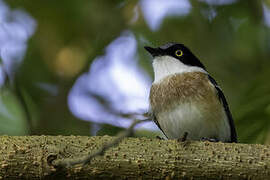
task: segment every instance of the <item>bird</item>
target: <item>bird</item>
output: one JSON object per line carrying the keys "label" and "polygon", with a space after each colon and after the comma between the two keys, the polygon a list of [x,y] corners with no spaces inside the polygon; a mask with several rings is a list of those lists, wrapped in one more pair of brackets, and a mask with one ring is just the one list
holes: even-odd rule
{"label": "bird", "polygon": [[154,74],[154,80],[151,86],[149,98],[150,105],[149,110],[153,120],[168,139],[179,139],[184,136],[186,140],[193,140],[219,142],[217,141],[230,143],[237,142],[237,135],[233,119],[226,99],[220,87],[212,76],[208,72],[205,67],[201,62],[184,44],[171,42],[155,48],[148,46],[143,47],[152,55],[153,59],[152,63]]}

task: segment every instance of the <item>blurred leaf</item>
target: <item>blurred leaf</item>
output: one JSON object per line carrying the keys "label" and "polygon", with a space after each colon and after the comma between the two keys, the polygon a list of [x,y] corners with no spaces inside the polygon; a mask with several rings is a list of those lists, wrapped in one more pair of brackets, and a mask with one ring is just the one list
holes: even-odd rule
{"label": "blurred leaf", "polygon": [[25,114],[20,103],[16,97],[10,90],[6,88],[2,88],[0,91],[0,134],[17,135],[27,135],[29,132],[27,121],[25,117]]}

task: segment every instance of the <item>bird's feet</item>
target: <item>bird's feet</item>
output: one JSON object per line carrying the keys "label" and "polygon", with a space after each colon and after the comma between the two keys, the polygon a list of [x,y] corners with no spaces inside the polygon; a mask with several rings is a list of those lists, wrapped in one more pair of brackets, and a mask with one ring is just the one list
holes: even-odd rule
{"label": "bird's feet", "polygon": [[179,142],[185,142],[187,140],[188,132],[184,132],[183,136],[176,140]]}
{"label": "bird's feet", "polygon": [[216,142],[219,142],[219,140],[215,138],[202,137],[201,140],[202,141]]}

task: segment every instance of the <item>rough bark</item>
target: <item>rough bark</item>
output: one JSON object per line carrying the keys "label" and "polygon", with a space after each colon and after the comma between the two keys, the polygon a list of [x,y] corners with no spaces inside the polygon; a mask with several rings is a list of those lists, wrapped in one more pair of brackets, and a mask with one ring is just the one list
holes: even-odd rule
{"label": "rough bark", "polygon": [[159,179],[163,178],[170,179],[252,179],[270,179],[270,151],[269,146],[262,145],[258,145],[200,142],[186,142],[180,143],[174,140],[165,140],[141,138],[125,138],[119,145],[108,150],[104,156],[95,157],[90,164],[83,167],[77,166],[68,168],[54,167],[53,164],[60,159],[81,157],[96,150],[101,147],[104,143],[112,141],[112,137],[107,136],[99,137],[63,136],[24,136],[18,137],[0,136],[0,179],[14,179],[18,178],[25,179],[121,179],[135,179],[139,178],[146,179]]}

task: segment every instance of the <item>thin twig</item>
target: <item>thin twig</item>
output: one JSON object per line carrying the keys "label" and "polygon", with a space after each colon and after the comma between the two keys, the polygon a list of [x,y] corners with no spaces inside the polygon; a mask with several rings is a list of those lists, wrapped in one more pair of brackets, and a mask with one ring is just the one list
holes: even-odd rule
{"label": "thin twig", "polygon": [[94,157],[104,155],[105,152],[112,147],[113,147],[119,144],[124,138],[129,136],[133,134],[134,128],[137,124],[149,121],[151,121],[151,119],[146,119],[142,120],[134,120],[134,122],[124,131],[119,133],[119,135],[112,141],[108,143],[103,145],[100,149],[93,153],[87,156],[82,158],[72,159],[65,159],[55,160],[51,163],[55,166],[58,167],[68,167],[73,166],[78,164],[82,164],[85,165],[91,162],[91,161]]}

